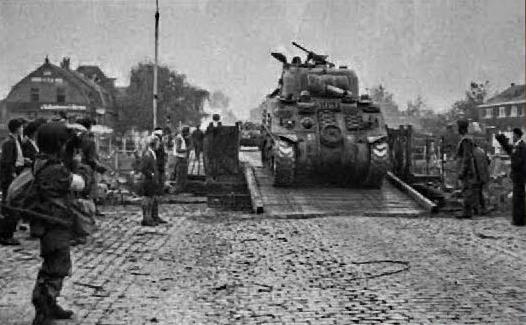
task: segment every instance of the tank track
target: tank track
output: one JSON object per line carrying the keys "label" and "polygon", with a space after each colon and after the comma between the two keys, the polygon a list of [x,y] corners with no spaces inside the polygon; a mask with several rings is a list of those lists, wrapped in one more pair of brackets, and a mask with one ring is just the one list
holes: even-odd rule
{"label": "tank track", "polygon": [[285,141],[277,140],[275,144],[274,151],[274,161],[273,180],[274,186],[284,187],[289,186],[293,184],[295,180],[295,166],[296,162],[295,155],[295,150],[293,145]]}
{"label": "tank track", "polygon": [[370,162],[368,172],[363,184],[365,187],[376,188],[381,188],[382,184],[388,168],[389,159],[388,152],[388,145],[386,141],[381,141],[370,144],[369,150],[370,154]]}

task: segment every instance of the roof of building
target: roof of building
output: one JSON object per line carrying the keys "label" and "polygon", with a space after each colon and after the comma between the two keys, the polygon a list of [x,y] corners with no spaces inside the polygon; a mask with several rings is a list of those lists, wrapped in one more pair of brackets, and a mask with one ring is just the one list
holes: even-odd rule
{"label": "roof of building", "polygon": [[108,78],[98,66],[90,65],[83,65],[78,67],[76,71],[82,74],[87,78],[96,81],[96,78],[102,79],[99,81],[104,81],[108,79]]}
{"label": "roof of building", "polygon": [[47,59],[41,66],[34,70],[12,87],[12,91],[14,90],[27,79],[34,75],[38,75],[40,71],[45,69],[52,70],[56,74],[60,76],[72,84],[82,89],[85,97],[89,102],[89,93],[93,91],[99,95],[98,98],[94,98],[99,105],[106,106],[111,105],[110,101],[111,101],[108,91],[103,87],[91,80],[81,73],[71,69],[58,66],[51,63]]}
{"label": "roof of building", "polygon": [[521,103],[526,102],[526,85],[523,84],[519,85],[512,84],[511,86],[502,92],[491,98],[486,101],[483,105],[479,105],[479,107],[485,107],[494,106],[498,104],[508,104]]}

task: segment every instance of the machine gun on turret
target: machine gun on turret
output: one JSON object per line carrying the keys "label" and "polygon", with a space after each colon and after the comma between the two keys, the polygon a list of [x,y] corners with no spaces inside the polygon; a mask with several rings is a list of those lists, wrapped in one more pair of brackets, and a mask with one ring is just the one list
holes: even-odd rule
{"label": "machine gun on turret", "polygon": [[333,67],[336,65],[335,64],[327,60],[328,56],[329,55],[321,55],[316,53],[312,51],[307,50],[307,49],[295,42],[292,42],[293,45],[308,54],[306,62],[308,62],[311,60],[317,65],[328,65],[329,67]]}

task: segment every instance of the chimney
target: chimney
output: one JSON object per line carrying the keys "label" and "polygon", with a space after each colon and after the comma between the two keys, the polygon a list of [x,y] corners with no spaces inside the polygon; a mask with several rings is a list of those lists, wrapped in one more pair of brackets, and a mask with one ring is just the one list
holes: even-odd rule
{"label": "chimney", "polygon": [[70,58],[68,57],[64,57],[62,61],[60,67],[61,65],[61,68],[70,70]]}

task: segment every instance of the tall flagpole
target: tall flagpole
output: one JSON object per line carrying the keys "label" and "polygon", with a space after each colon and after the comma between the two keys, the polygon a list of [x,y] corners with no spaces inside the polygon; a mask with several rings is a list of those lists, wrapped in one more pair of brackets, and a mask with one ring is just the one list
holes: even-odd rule
{"label": "tall flagpole", "polygon": [[158,0],[156,0],[155,24],[155,53],[154,64],[153,79],[154,77],[153,84],[153,124],[154,130],[157,126],[157,113],[158,91],[158,82],[157,78],[158,70],[158,41],[159,19],[159,11]]}

